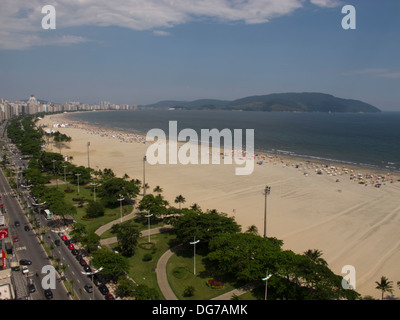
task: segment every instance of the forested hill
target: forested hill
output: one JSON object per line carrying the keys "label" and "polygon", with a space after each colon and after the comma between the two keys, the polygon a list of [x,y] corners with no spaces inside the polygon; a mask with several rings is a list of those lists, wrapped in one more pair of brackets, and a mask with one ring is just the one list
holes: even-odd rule
{"label": "forested hill", "polygon": [[217,109],[222,110],[264,111],[287,112],[325,112],[358,113],[362,112],[366,113],[377,112],[382,112],[377,108],[364,102],[358,100],[338,98],[328,94],[318,93],[281,93],[274,94],[250,96],[232,101],[209,99],[204,99],[192,101],[161,101],[157,103],[140,107],[153,108],[171,108],[180,109],[203,110]]}

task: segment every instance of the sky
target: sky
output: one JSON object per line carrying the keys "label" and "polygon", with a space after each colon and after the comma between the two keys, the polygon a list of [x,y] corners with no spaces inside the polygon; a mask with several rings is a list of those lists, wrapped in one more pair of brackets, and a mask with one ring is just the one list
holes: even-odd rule
{"label": "sky", "polygon": [[[149,104],[164,100],[193,100],[205,98],[231,100],[253,95],[289,92],[321,92],[344,98],[361,100],[384,110],[400,111],[400,1],[395,0],[157,0],[2,0],[0,4],[0,98],[14,101],[28,98],[32,93],[39,99],[60,103],[71,101],[94,104],[106,101],[117,104]],[[356,29],[342,29],[342,19],[347,15],[341,11],[346,4],[355,7]],[[42,29],[42,20],[48,21],[41,8],[51,4],[55,9],[56,29]]]}

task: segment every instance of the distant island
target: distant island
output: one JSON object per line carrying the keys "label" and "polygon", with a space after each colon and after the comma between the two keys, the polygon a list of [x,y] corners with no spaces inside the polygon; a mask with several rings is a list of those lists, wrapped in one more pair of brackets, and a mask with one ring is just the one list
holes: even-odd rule
{"label": "distant island", "polygon": [[143,108],[172,109],[191,110],[221,110],[244,111],[286,112],[304,112],[349,113],[371,113],[382,112],[377,108],[364,102],[358,100],[338,98],[328,94],[320,93],[275,93],[277,94],[260,95],[250,96],[232,101],[211,99],[203,99],[192,101],[181,101],[169,100],[147,105],[139,106]]}

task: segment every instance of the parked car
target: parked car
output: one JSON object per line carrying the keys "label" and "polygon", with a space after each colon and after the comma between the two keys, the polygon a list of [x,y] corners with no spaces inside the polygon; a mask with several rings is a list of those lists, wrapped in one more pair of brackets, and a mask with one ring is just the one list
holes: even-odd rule
{"label": "parked car", "polygon": [[96,273],[93,277],[93,282],[96,286],[100,286],[102,283],[102,282],[97,275]]}
{"label": "parked car", "polygon": [[64,241],[68,240],[67,236],[63,235],[62,234],[61,239]]}
{"label": "parked car", "polygon": [[92,271],[90,267],[91,266],[85,265],[83,267],[85,272],[91,272]]}
{"label": "parked car", "polygon": [[20,261],[20,265],[31,265],[32,263],[32,261],[27,259],[21,259]]}
{"label": "parked car", "polygon": [[69,246],[71,242],[69,241],[71,240],[65,240],[64,243],[65,245]]}
{"label": "parked car", "polygon": [[108,287],[107,289],[106,285],[102,284],[98,287],[100,291],[103,295],[107,295],[109,292]]}
{"label": "parked car", "polygon": [[45,291],[44,289],[44,294],[47,299],[51,299],[53,298],[53,294],[51,290],[52,289],[46,289]]}
{"label": "parked car", "polygon": [[70,250],[76,249],[75,248],[73,244],[69,244],[68,247]]}
{"label": "parked car", "polygon": [[88,293],[92,293],[93,291],[93,286],[90,284],[86,284],[84,287],[84,288]]}
{"label": "parked car", "polygon": [[20,222],[19,221],[15,221],[14,223],[15,227],[19,227],[20,226]]}
{"label": "parked car", "polygon": [[13,242],[18,242],[19,240],[18,236],[14,235],[16,236],[13,236]]}
{"label": "parked car", "polygon": [[78,256],[79,252],[77,249],[73,249],[72,248],[71,253],[76,256],[77,254]]}
{"label": "parked car", "polygon": [[110,293],[109,293],[105,295],[105,299],[108,300],[115,300],[114,296]]}
{"label": "parked car", "polygon": [[76,254],[76,260],[78,261],[82,260],[83,256],[82,258],[82,255],[78,254],[77,256]]}
{"label": "parked car", "polygon": [[55,245],[60,246],[61,244],[60,240],[56,240],[54,241]]}
{"label": "parked car", "polygon": [[32,283],[28,285],[28,289],[30,293],[32,293],[36,291],[35,287],[33,283]]}
{"label": "parked car", "polygon": [[30,231],[30,227],[27,225],[25,225],[24,228],[25,231]]}
{"label": "parked car", "polygon": [[83,266],[87,265],[87,262],[82,258],[79,262],[81,266]]}
{"label": "parked car", "polygon": [[27,266],[23,266],[22,269],[22,273],[25,274],[29,273],[29,270]]}

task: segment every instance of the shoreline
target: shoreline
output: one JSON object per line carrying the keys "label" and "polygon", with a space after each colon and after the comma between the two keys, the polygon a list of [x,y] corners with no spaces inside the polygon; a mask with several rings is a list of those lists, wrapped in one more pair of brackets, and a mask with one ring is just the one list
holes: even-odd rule
{"label": "shoreline", "polygon": [[[307,162],[307,160],[287,156],[265,155],[265,160],[262,165],[255,164],[254,171],[250,176],[235,176],[231,165],[171,165],[146,165],[146,183],[150,184],[149,194],[156,185],[163,187],[163,196],[173,206],[176,195],[182,194],[186,199],[185,208],[196,202],[203,210],[214,209],[234,217],[244,232],[250,225],[255,225],[262,236],[264,225],[264,190],[266,183],[272,189],[268,199],[267,234],[284,241],[283,249],[301,253],[309,249],[319,249],[332,271],[340,276],[343,265],[354,265],[357,271],[357,291],[363,295],[380,296],[374,285],[382,274],[393,280],[399,278],[396,266],[400,264],[400,242],[397,234],[400,227],[400,206],[397,199],[400,192],[400,184],[398,176],[383,170],[378,171],[357,167],[336,165],[325,166],[325,162]],[[61,128],[53,128],[52,123],[73,122],[62,114],[46,115],[38,124],[49,124],[48,129],[57,130],[72,137],[72,141],[63,147],[62,155],[73,155],[73,164],[87,166],[87,142],[90,141],[90,164],[93,169],[111,168],[118,177],[126,173],[132,178],[142,179],[143,169],[143,157],[151,142],[144,142],[145,136],[123,130],[112,130],[76,122],[80,126]],[[48,144],[46,151],[60,152],[57,147]],[[360,173],[364,179],[367,174],[373,175],[360,184]],[[371,186],[379,176],[380,188]],[[317,174],[315,170],[321,170],[321,174]],[[347,174],[343,168],[347,168]]]}
{"label": "shoreline", "polygon": [[[384,176],[396,176],[396,179],[400,179],[400,171],[376,166],[368,164],[359,164],[337,159],[328,159],[321,157],[305,155],[289,154],[283,154],[279,152],[269,152],[258,149],[254,149],[254,158],[259,161],[266,160],[268,158],[287,163],[299,163],[306,162],[306,164],[311,163],[319,168],[330,167],[341,168],[351,172],[361,172],[368,175],[368,174]],[[91,132],[98,131],[105,135],[111,135],[112,137],[128,143],[135,142],[147,143],[151,144],[153,142],[146,141],[146,134],[132,130],[119,128],[105,127],[98,126],[89,122],[72,119],[69,115],[72,113],[91,113],[94,111],[80,111],[74,112],[51,115],[46,115],[46,117],[57,116],[61,115],[61,120],[65,123],[80,124],[86,126],[84,127],[78,126],[66,127],[86,130]],[[178,141],[178,145],[181,146],[186,142]],[[111,112],[116,110],[103,110],[100,112]],[[197,142],[198,146],[200,146],[202,142]],[[124,141],[126,137],[129,141]],[[197,143],[195,142],[189,141],[189,143]],[[221,145],[221,151],[224,149]],[[289,150],[287,153],[291,153]],[[93,134],[98,134],[98,132]]]}

